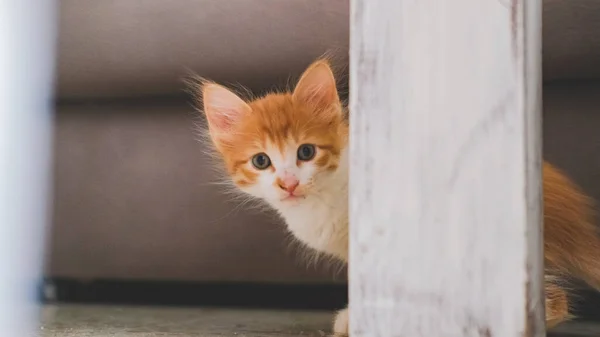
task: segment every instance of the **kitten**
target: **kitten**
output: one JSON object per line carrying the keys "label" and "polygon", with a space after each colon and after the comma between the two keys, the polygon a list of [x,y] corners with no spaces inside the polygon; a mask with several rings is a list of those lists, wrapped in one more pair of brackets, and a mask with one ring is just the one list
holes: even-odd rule
{"label": "kitten", "polygon": [[[305,71],[293,92],[275,93],[247,102],[225,87],[209,82],[203,82],[199,88],[203,99],[202,109],[207,117],[209,135],[232,181],[241,191],[265,201],[278,211],[295,237],[310,248],[337,258],[344,262],[348,260],[348,126],[346,111],[339,98],[333,73],[327,60],[318,60]],[[565,276],[577,276],[598,289],[600,282],[600,242],[591,221],[591,204],[566,176],[548,163],[543,164],[545,260],[546,321],[549,328],[567,319],[569,315],[568,295],[564,287]],[[334,322],[334,333],[348,334],[348,310],[338,312]]]}

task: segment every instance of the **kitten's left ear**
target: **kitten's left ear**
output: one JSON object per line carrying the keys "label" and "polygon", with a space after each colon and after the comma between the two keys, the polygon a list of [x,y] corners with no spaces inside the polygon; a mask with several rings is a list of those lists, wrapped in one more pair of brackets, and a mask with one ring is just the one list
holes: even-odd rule
{"label": "kitten's left ear", "polygon": [[339,98],[336,86],[336,81],[330,66],[326,60],[318,60],[308,67],[301,77],[293,93],[293,98],[298,101],[312,105],[319,108],[327,108],[339,103]]}

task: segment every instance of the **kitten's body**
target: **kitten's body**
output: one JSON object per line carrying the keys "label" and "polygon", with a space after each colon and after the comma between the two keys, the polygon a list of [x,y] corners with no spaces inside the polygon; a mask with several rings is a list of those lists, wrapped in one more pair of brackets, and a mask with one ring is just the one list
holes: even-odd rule
{"label": "kitten's body", "polygon": [[[245,102],[229,90],[213,83],[205,83],[202,88],[204,101],[203,105],[209,124],[210,136],[236,186],[243,191],[268,203],[284,218],[288,228],[298,240],[315,250],[347,262],[348,256],[348,126],[344,110],[338,98],[334,78],[327,62],[318,60],[304,73],[293,93],[272,94],[250,102]],[[548,163],[543,165],[546,315],[546,323],[552,326],[568,318],[568,297],[564,287],[565,280],[570,276],[578,277],[596,287],[600,286],[600,240],[591,221],[591,206],[588,200],[567,177]],[[348,322],[347,310],[342,310],[335,319],[334,332],[347,334]],[[301,153],[307,144],[315,148],[310,159]],[[263,158],[256,163],[257,156]]]}

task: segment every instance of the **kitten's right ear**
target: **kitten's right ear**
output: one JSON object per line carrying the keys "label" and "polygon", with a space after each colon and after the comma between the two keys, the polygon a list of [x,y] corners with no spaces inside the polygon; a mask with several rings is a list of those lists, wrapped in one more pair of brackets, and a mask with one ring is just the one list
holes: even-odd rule
{"label": "kitten's right ear", "polygon": [[336,85],[336,81],[329,63],[326,59],[321,59],[314,62],[302,75],[292,94],[294,99],[321,108],[327,108],[340,103]]}
{"label": "kitten's right ear", "polygon": [[224,136],[228,135],[232,127],[245,115],[251,112],[250,106],[245,101],[228,89],[220,85],[208,82],[202,85],[202,93],[203,109],[207,119],[211,135],[216,140],[222,140]]}

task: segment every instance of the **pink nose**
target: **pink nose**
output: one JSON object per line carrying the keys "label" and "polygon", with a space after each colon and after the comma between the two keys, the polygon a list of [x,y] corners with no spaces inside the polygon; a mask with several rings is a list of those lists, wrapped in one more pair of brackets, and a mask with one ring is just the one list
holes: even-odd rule
{"label": "pink nose", "polygon": [[294,176],[289,175],[279,180],[278,184],[281,189],[286,191],[290,193],[293,193],[297,187],[298,187],[299,183],[298,179]]}

